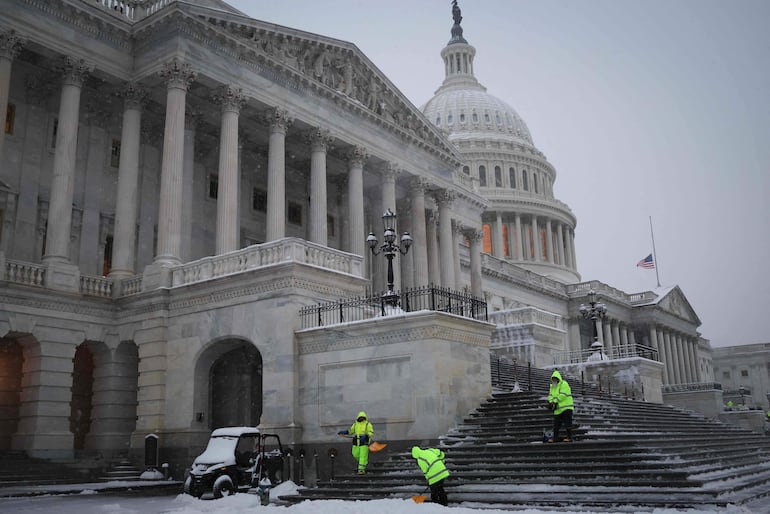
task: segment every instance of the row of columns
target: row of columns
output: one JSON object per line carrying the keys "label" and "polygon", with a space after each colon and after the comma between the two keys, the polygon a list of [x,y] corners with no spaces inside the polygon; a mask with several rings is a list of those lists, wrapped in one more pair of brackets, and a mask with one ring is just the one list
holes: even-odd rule
{"label": "row of columns", "polygon": [[699,383],[701,379],[698,363],[698,338],[663,326],[650,325],[649,330],[649,339],[657,349],[661,360],[665,363],[663,380],[665,384]]}
{"label": "row of columns", "polygon": [[[181,263],[184,194],[185,134],[186,92],[198,74],[186,63],[175,58],[164,65],[160,73],[166,84],[166,107],[161,166],[157,248],[154,264],[171,267]],[[438,219],[431,215],[426,223],[426,201],[429,185],[426,180],[415,176],[410,184],[411,222],[414,241],[411,259],[411,284],[417,286],[432,283],[455,289],[460,281],[458,246],[462,235],[471,241],[471,259],[478,269],[470,275],[473,295],[482,296],[479,236],[460,227],[453,231],[452,209],[453,193],[445,190],[433,192],[438,208]],[[44,261],[68,263],[80,99],[83,84],[94,67],[83,60],[65,57],[61,70],[63,75]],[[146,94],[136,83],[127,83],[121,92],[124,102],[116,207],[112,278],[125,278],[134,275],[132,261],[135,254],[141,120]],[[240,183],[238,152],[238,127],[240,111],[246,100],[241,89],[226,84],[212,98],[221,108],[216,245],[216,254],[222,254],[239,248],[238,190]],[[269,129],[266,241],[285,238],[285,136],[293,121],[286,110],[274,107],[266,117]],[[309,239],[319,244],[327,245],[327,223],[326,156],[332,140],[328,130],[318,128],[306,135],[311,151]],[[366,255],[363,171],[369,156],[366,148],[355,146],[347,153],[348,167],[347,186],[348,248],[351,253]],[[396,208],[396,180],[399,170],[393,164],[383,173],[382,206]],[[10,77],[9,51],[0,60],[0,101],[7,99]]]}
{"label": "row of columns", "polygon": [[[505,236],[506,228],[508,237],[507,244],[511,258],[517,260],[539,262],[565,266],[570,269],[577,269],[574,242],[574,228],[568,224],[546,217],[544,219],[544,228],[539,222],[538,216],[515,213],[512,221],[503,221],[503,212],[497,211],[495,223],[490,226],[492,237],[492,255],[499,258],[505,258],[505,249],[506,243]],[[541,226],[545,233],[545,248],[543,248],[540,233]],[[532,247],[534,255],[529,251]]]}

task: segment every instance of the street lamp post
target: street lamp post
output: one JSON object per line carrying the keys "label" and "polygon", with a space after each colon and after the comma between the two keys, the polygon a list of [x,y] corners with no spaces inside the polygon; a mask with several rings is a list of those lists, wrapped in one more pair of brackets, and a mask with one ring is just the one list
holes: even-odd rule
{"label": "street lamp post", "polygon": [[398,253],[406,255],[413,241],[412,238],[408,232],[403,232],[399,245],[396,241],[397,235],[394,228],[395,224],[396,216],[389,207],[382,216],[384,231],[383,242],[377,250],[378,241],[374,233],[370,232],[367,238],[367,243],[373,255],[384,254],[388,262],[387,277],[387,282],[388,290],[382,296],[384,303],[394,306],[398,305],[398,295],[394,290],[393,258]]}
{"label": "street lamp post", "polygon": [[591,320],[593,329],[593,342],[598,342],[598,330],[596,321],[605,317],[607,309],[606,305],[597,301],[595,290],[591,289],[588,294],[588,304],[590,305],[581,304],[579,308],[580,312],[584,319],[588,319]]}

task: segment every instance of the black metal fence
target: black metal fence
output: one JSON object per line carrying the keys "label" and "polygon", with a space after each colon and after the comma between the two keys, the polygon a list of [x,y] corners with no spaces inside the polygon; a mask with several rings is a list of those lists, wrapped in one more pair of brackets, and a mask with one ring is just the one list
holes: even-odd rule
{"label": "black metal fence", "polygon": [[303,329],[363,320],[406,312],[425,310],[445,312],[468,318],[484,321],[488,321],[487,302],[459,291],[453,291],[447,288],[429,286],[421,288],[407,289],[399,292],[397,298],[380,295],[345,299],[302,308],[300,314]]}

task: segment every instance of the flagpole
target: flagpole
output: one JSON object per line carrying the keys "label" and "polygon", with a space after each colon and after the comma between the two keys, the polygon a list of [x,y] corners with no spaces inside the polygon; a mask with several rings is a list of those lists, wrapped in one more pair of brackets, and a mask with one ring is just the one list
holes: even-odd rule
{"label": "flagpole", "polygon": [[656,273],[657,283],[657,287],[661,287],[659,276],[659,262],[656,253],[655,245],[654,240],[653,228],[651,216],[649,216],[649,219],[651,235],[653,251],[654,262],[654,266]]}

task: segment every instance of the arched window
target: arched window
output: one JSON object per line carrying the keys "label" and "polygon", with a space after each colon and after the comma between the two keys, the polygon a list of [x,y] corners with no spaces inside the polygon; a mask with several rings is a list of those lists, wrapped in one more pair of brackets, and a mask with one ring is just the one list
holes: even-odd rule
{"label": "arched window", "polygon": [[528,174],[527,170],[523,170],[522,173],[522,187],[524,191],[529,191],[528,182]]}
{"label": "arched window", "polygon": [[461,124],[464,124],[466,120],[465,119],[465,115],[464,113],[460,113],[460,116],[459,120]]}
{"label": "arched window", "polygon": [[484,119],[487,124],[491,123],[491,119],[489,113],[487,112],[485,112],[484,117]]}
{"label": "arched window", "polygon": [[515,189],[516,189],[516,175],[514,167],[510,167],[509,170],[509,178],[510,188]]}
{"label": "arched window", "polygon": [[496,122],[498,126],[501,126],[502,124],[502,120],[500,115],[499,112],[496,112]]}
{"label": "arched window", "polygon": [[470,172],[469,166],[463,166],[463,173],[469,176]]}
{"label": "arched window", "polygon": [[453,123],[453,116],[451,110],[447,115],[447,125],[452,125]]}
{"label": "arched window", "polygon": [[502,187],[502,178],[501,167],[499,166],[495,166],[494,170],[495,176],[495,187]]}
{"label": "arched window", "polygon": [[478,123],[479,119],[478,117],[478,113],[474,111],[473,110],[472,117],[472,122],[474,123]]}
{"label": "arched window", "polygon": [[441,124],[441,116],[439,115],[437,115],[435,124],[438,126],[442,125]]}
{"label": "arched window", "polygon": [[534,191],[537,195],[538,191],[538,175],[535,173],[533,173],[533,185]]}
{"label": "arched window", "polygon": [[487,187],[487,181],[486,170],[485,166],[481,165],[483,166],[479,166],[479,176],[480,186],[483,187]]}

